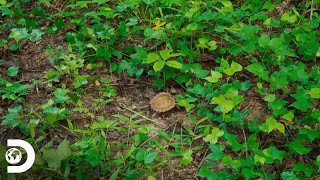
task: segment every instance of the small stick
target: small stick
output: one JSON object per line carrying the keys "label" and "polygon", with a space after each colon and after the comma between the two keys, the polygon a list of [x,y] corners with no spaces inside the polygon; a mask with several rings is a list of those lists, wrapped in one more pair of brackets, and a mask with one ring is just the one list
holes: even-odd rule
{"label": "small stick", "polygon": [[[141,117],[147,119],[147,120],[152,122],[158,124],[166,126],[166,124],[159,122],[158,122],[147,117],[143,115],[138,115]],[[124,106],[119,103],[120,107],[125,109],[133,113],[137,114],[137,112],[131,109]]]}

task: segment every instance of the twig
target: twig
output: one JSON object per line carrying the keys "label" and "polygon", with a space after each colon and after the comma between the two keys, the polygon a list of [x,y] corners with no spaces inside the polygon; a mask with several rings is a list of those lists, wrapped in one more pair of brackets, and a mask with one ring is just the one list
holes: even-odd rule
{"label": "twig", "polygon": [[310,22],[312,20],[313,12],[313,8],[314,0],[311,1],[311,5],[310,18]]}
{"label": "twig", "polygon": [[[147,120],[157,124],[164,125],[165,127],[166,124],[159,122],[158,122],[143,115],[138,115],[141,117]],[[120,107],[129,111],[135,114],[139,113],[131,109],[126,107],[119,103]]]}
{"label": "twig", "polygon": [[246,134],[244,130],[242,125],[241,124],[241,128],[243,132],[244,136],[245,143],[246,147],[245,151],[246,153],[246,159],[248,155],[248,150],[247,143]]}

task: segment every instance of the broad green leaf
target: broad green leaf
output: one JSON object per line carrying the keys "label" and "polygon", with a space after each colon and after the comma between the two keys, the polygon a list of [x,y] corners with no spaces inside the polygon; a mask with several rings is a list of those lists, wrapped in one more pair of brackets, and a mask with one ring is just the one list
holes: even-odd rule
{"label": "broad green leaf", "polygon": [[221,104],[220,103],[221,111],[221,112],[225,114],[226,113],[230,112],[233,108],[234,106],[234,102],[231,100],[226,100],[226,101]]}
{"label": "broad green leaf", "polygon": [[183,152],[182,155],[183,156],[180,162],[181,165],[186,165],[192,162],[193,159],[192,156],[193,151],[191,149],[187,149],[189,150]]}
{"label": "broad green leaf", "polygon": [[239,169],[241,166],[241,161],[239,160],[233,160],[231,157],[231,156],[226,155],[222,160],[221,164],[225,165],[229,165],[234,169]]}
{"label": "broad green leaf", "polygon": [[216,41],[212,40],[210,41],[206,44],[210,47],[209,50],[212,51],[218,48]]}
{"label": "broad green leaf", "polygon": [[311,149],[306,147],[301,144],[296,140],[295,140],[290,143],[285,146],[287,146],[291,149],[295,151],[296,152],[301,155],[308,154],[311,150]]}
{"label": "broad green leaf", "polygon": [[291,106],[303,112],[307,112],[308,109],[313,107],[313,106],[312,102],[306,99],[306,100],[304,99],[300,99],[302,100],[298,100],[291,104],[290,106]]}
{"label": "broad green leaf", "polygon": [[156,53],[149,53],[147,57],[147,59],[145,63],[151,63],[159,60],[160,58],[160,56]]}
{"label": "broad green leaf", "polygon": [[170,54],[170,50],[166,49],[167,50],[162,50],[159,52],[161,57],[164,61],[170,58],[171,57]]}
{"label": "broad green leaf", "polygon": [[[273,160],[279,160],[281,163],[283,159],[286,154],[286,152],[285,151],[281,151],[276,148],[277,147],[271,146],[268,148],[263,150],[263,153],[265,157],[268,157],[272,159]],[[270,164],[272,162],[271,160]]]}
{"label": "broad green leaf", "polygon": [[59,155],[55,158],[58,158],[62,160],[65,159],[71,155],[71,149],[70,149],[68,141],[65,138],[59,145],[57,148],[57,155]]}
{"label": "broad green leaf", "polygon": [[2,121],[1,125],[9,125],[14,128],[15,127],[19,125],[21,121],[20,118],[19,113],[22,109],[22,106],[15,106],[17,107],[9,108],[8,111],[9,113],[1,118],[4,120]]}
{"label": "broad green leaf", "polygon": [[202,24],[198,23],[191,23],[187,25],[186,29],[192,31],[196,31],[202,29],[204,26]]}
{"label": "broad green leaf", "polygon": [[266,94],[266,95],[263,99],[267,102],[273,102],[276,98],[275,94]]}
{"label": "broad green leaf", "polygon": [[253,168],[249,169],[250,168],[243,168],[241,172],[241,173],[245,178],[246,179],[255,179],[253,178],[261,175],[261,173],[256,171],[257,170],[253,170]]}
{"label": "broad green leaf", "polygon": [[145,165],[149,164],[154,161],[154,160],[158,154],[157,152],[152,152],[150,153],[146,156],[144,160],[144,164],[147,164]]}
{"label": "broad green leaf", "polygon": [[264,9],[272,11],[275,7],[275,5],[269,0],[270,1],[266,1],[263,6],[263,10]]}
{"label": "broad green leaf", "polygon": [[263,157],[258,155],[254,155],[254,160],[256,164],[258,162],[263,165],[266,161],[266,158]]}
{"label": "broad green leaf", "polygon": [[282,117],[281,115],[282,118],[288,121],[293,121],[291,120],[295,117],[294,116],[293,112],[289,111],[288,113],[283,115]]}
{"label": "broad green leaf", "polygon": [[268,44],[270,48],[274,51],[277,51],[282,45],[283,47],[283,40],[280,38],[274,38],[270,40],[269,44]]}
{"label": "broad green leaf", "polygon": [[222,159],[224,156],[223,151],[225,148],[225,146],[216,144],[209,144],[209,149],[210,147],[211,153],[205,158],[207,159],[215,161]]}
{"label": "broad green leaf", "polygon": [[219,12],[226,13],[233,12],[233,6],[232,2],[227,0],[223,0],[221,3],[223,4],[223,6],[219,11]]}
{"label": "broad green leaf", "polygon": [[180,62],[171,60],[170,61],[166,61],[165,64],[169,66],[177,69],[181,69],[182,68],[182,64]]}
{"label": "broad green leaf", "polygon": [[313,98],[318,99],[320,98],[320,88],[311,88],[309,92],[305,93],[308,94]]}
{"label": "broad green leaf", "polygon": [[223,75],[219,72],[213,71],[211,69],[211,76],[209,76],[202,79],[204,79],[212,83],[215,83],[219,81],[219,80],[222,76]]}
{"label": "broad green leaf", "polygon": [[45,34],[45,32],[40,31],[42,30],[37,29],[33,29],[31,33],[28,38],[33,41],[37,41],[41,40],[43,34]]}
{"label": "broad green leaf", "polygon": [[57,151],[54,149],[47,149],[49,150],[44,150],[42,157],[48,164],[48,167],[51,168],[56,169],[60,168],[61,164],[61,159],[57,158],[58,156]]}
{"label": "broad green leaf", "polygon": [[281,19],[282,21],[286,21],[292,24],[296,22],[297,20],[297,16],[295,15],[290,15],[291,13],[290,14],[287,12],[286,12],[281,15]]}
{"label": "broad green leaf", "polygon": [[311,177],[311,176],[315,171],[315,170],[312,166],[308,165],[306,167],[303,163],[299,162],[297,163],[296,163],[292,169],[293,172],[300,172],[304,173],[307,177]]}
{"label": "broad green leaf", "polygon": [[218,104],[218,105],[223,103],[225,100],[225,99],[224,95],[221,94],[217,97],[213,97],[211,101],[211,104]]}
{"label": "broad green leaf", "polygon": [[319,171],[320,169],[320,155],[318,155],[315,162],[316,162],[316,166],[317,164]]}
{"label": "broad green leaf", "polygon": [[278,123],[274,118],[270,117],[267,118],[265,123],[259,126],[259,129],[265,132],[269,132],[268,133],[274,130],[275,129],[279,130],[280,132],[284,134],[285,132],[285,128],[283,124],[282,123]]}
{"label": "broad green leaf", "polygon": [[281,173],[281,178],[285,180],[299,180],[299,179],[295,174],[291,172],[286,171]]}
{"label": "broad green leaf", "polygon": [[267,47],[269,45],[270,41],[270,37],[266,34],[261,34],[261,35],[258,41],[259,46],[263,47]]}
{"label": "broad green leaf", "polygon": [[232,32],[238,32],[243,30],[244,26],[244,24],[240,22],[235,24],[234,24],[231,26],[227,28],[226,29]]}
{"label": "broad green leaf", "polygon": [[255,75],[256,75],[263,79],[263,80],[267,80],[268,78],[268,71],[266,71],[264,66],[259,63],[255,63],[251,64],[245,68],[247,70]]}
{"label": "broad green leaf", "polygon": [[162,70],[165,64],[165,61],[161,60],[156,61],[153,65],[153,68],[156,72],[161,70],[161,68]]}
{"label": "broad green leaf", "polygon": [[11,38],[16,39],[14,40],[18,43],[21,39],[26,38],[30,37],[29,36],[28,31],[26,28],[13,28],[12,30],[11,28],[11,33],[9,34],[9,38]]}
{"label": "broad green leaf", "polygon": [[0,4],[1,6],[5,6],[7,3],[7,1],[5,0],[0,0]]}
{"label": "broad green leaf", "polygon": [[79,77],[78,75],[75,79],[73,84],[75,88],[78,88],[88,83],[87,76],[85,75],[80,75]]}
{"label": "broad green leaf", "polygon": [[219,137],[221,137],[224,133],[224,131],[219,129],[215,127],[212,129],[212,130],[211,134],[208,134],[204,139],[205,142],[210,142],[210,144],[216,144]]}
{"label": "broad green leaf", "polygon": [[207,42],[209,42],[209,39],[201,38],[199,38],[198,40],[199,44],[198,42],[197,46],[203,48],[208,48]]}
{"label": "broad green leaf", "polygon": [[146,149],[145,148],[141,148],[141,150],[140,148],[135,156],[135,158],[136,160],[142,162],[140,161],[145,161],[143,160],[147,157],[148,153]]}
{"label": "broad green leaf", "polygon": [[19,71],[19,67],[13,66],[14,67],[9,67],[7,72],[8,76],[12,77],[17,76],[17,75]]}

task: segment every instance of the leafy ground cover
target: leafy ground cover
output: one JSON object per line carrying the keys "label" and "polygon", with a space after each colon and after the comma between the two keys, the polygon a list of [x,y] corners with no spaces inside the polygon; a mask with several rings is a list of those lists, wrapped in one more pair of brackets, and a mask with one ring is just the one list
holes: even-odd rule
{"label": "leafy ground cover", "polygon": [[[14,138],[23,139],[32,144],[36,152],[36,161],[28,172],[21,174],[6,174],[6,163],[4,155],[0,156],[0,178],[59,179],[260,179],[320,179],[320,87],[319,0],[290,1],[257,1],[234,1],[222,0],[200,1],[164,0],[126,0],[122,1],[104,0],[78,1],[43,0],[33,1],[29,0],[13,1],[0,0],[0,110],[1,120],[0,155],[6,152],[6,140]],[[168,112],[158,114],[149,108],[149,100],[159,92],[168,92],[175,95],[176,107]]]}

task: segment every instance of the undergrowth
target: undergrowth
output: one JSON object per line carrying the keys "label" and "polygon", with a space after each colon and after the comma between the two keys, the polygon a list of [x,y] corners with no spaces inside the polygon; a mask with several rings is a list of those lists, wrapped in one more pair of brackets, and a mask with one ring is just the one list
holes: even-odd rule
{"label": "undergrowth", "polygon": [[[246,1],[214,0],[210,1],[154,0],[127,0],[123,1],[103,0],[81,1],[74,0],[64,1],[41,0],[37,1],[0,0],[0,38],[1,58],[0,94],[3,105],[2,127],[18,130],[36,150],[36,160],[31,170],[19,175],[5,174],[7,164],[2,155],[0,159],[2,176],[8,178],[28,176],[31,180],[46,177],[57,179],[157,179],[164,176],[163,168],[182,169],[195,168],[196,173],[188,178],[227,179],[303,179],[319,178],[320,164],[320,87],[319,0],[291,1]],[[150,78],[156,91],[166,91],[171,87],[178,87],[179,92],[176,96],[177,106],[185,112],[191,125],[178,132],[158,125],[143,112],[130,111],[130,115],[115,112],[110,118],[98,113],[103,109],[115,106],[118,92],[110,77],[99,76],[102,71],[114,76],[125,76],[139,81],[143,78]],[[29,81],[21,80],[19,74],[25,70],[17,65],[4,66],[9,59],[18,62],[23,42],[32,43],[45,42],[47,37],[62,38],[64,44],[46,44],[41,53],[47,53],[50,69],[41,69],[43,77]],[[30,104],[30,93],[38,91],[38,87],[45,87],[52,90],[44,104]],[[82,98],[93,88],[98,95],[88,107]],[[62,141],[48,136],[52,133],[59,134],[65,131],[70,132]],[[74,118],[75,114],[87,120],[81,129]],[[3,143],[0,152],[4,153],[6,148]]]}

